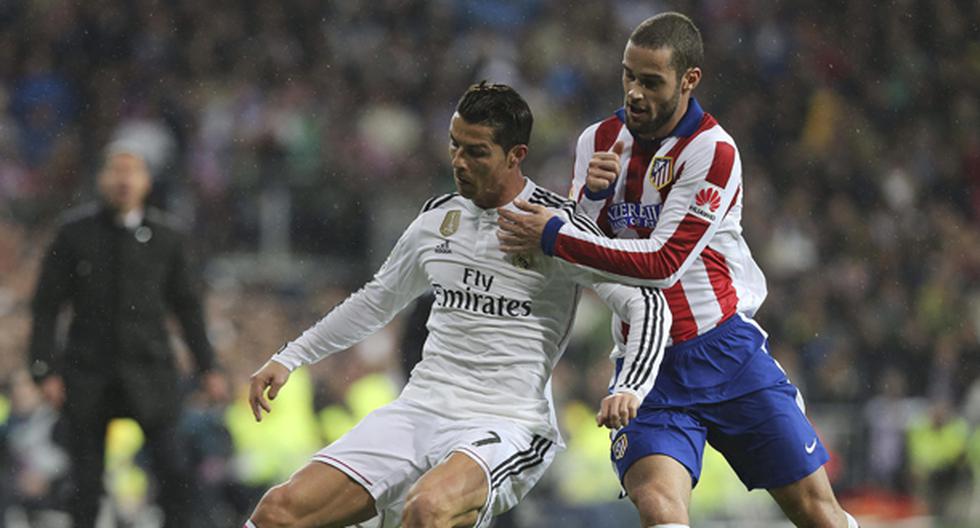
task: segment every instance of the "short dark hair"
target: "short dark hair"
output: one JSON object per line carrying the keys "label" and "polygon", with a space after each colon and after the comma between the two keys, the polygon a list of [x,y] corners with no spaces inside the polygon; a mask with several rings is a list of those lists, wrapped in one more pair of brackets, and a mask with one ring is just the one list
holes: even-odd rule
{"label": "short dark hair", "polygon": [[471,85],[463,95],[456,106],[456,111],[467,123],[485,125],[493,128],[493,141],[506,152],[516,145],[528,145],[534,118],[527,103],[512,87],[504,84],[491,84],[483,81],[479,84]]}
{"label": "short dark hair", "polygon": [[650,49],[665,47],[672,49],[671,65],[680,76],[690,68],[701,66],[704,55],[702,38],[699,30],[690,18],[683,14],[676,12],[666,12],[654,16],[645,20],[634,30],[629,39],[634,45]]}

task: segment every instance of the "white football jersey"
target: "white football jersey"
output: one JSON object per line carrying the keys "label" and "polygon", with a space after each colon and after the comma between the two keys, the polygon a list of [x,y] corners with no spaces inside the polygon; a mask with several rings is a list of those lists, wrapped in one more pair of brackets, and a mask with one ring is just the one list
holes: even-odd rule
{"label": "white football jersey", "polygon": [[[625,356],[623,372],[612,391],[632,392],[642,400],[652,386],[661,362],[672,318],[661,291],[604,282],[596,274],[538,252],[533,255],[511,257],[500,251],[497,236],[497,210],[483,209],[455,193],[430,199],[400,239],[375,277],[272,358],[291,370],[349,347],[385,325],[412,300],[431,289],[436,297],[427,324],[429,335],[423,349],[423,359],[416,365],[400,397],[457,420],[490,416],[508,418],[545,437],[560,443],[550,387],[551,373],[567,343],[582,286],[591,287],[631,329],[624,344],[616,347],[613,356]],[[518,198],[555,209],[565,220],[586,231],[600,232],[588,218],[574,214],[575,203],[527,181]],[[517,210],[512,203],[505,207]]]}

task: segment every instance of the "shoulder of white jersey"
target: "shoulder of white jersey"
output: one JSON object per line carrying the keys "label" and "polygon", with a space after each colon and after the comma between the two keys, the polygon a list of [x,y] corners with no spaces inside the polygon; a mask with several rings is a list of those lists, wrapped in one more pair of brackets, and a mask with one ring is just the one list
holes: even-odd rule
{"label": "shoulder of white jersey", "polygon": [[567,221],[571,222],[574,226],[583,231],[600,236],[605,236],[600,228],[595,223],[592,219],[585,215],[580,214],[575,212],[576,202],[547,189],[536,186],[527,202],[532,204],[541,205],[556,211]]}
{"label": "shoulder of white jersey", "polygon": [[460,196],[457,192],[454,192],[432,197],[425,202],[422,207],[419,214],[438,209],[445,206],[454,200],[453,199]]}

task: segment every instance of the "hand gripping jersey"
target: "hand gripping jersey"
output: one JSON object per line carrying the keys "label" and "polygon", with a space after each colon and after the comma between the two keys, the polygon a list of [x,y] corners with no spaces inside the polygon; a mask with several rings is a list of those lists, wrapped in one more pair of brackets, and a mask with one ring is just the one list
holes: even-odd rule
{"label": "hand gripping jersey", "polygon": [[[579,202],[579,211],[594,219],[606,236],[578,229],[576,225],[553,220],[545,231],[541,244],[546,253],[599,272],[612,280],[663,288],[675,321],[670,333],[671,343],[678,343],[707,332],[739,311],[751,318],[767,294],[764,277],[741,234],[742,188],[741,163],[734,142],[710,114],[704,113],[695,99],[691,98],[688,110],[670,136],[657,141],[636,140],[627,129],[622,108],[606,120],[588,127],[578,140],[571,196]],[[622,172],[613,186],[595,195],[585,187],[589,162],[594,152],[608,150],[618,141],[623,141]]]}
{"label": "hand gripping jersey", "polygon": [[[625,374],[614,389],[636,394],[642,400],[653,385],[662,357],[671,318],[661,291],[601,281],[594,273],[542,255],[510,257],[500,251],[496,235],[497,210],[480,208],[468,199],[453,194],[431,199],[401,237],[383,266],[367,284],[272,358],[291,370],[347,348],[384,326],[408,303],[431,287],[436,297],[427,325],[429,336],[423,347],[423,359],[414,369],[400,397],[457,420],[490,416],[508,418],[551,440],[560,443],[549,383],[552,370],[566,346],[582,286],[592,287],[618,317],[633,324],[625,345],[617,348],[613,356],[623,356]],[[518,198],[555,208],[564,221],[600,236],[601,232],[586,218],[572,214],[575,204],[528,181]]]}

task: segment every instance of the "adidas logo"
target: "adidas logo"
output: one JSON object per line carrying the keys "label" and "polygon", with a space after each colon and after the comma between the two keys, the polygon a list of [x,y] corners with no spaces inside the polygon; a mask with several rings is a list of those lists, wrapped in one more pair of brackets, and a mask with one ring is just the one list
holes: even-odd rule
{"label": "adidas logo", "polygon": [[448,254],[452,253],[451,248],[450,250],[449,240],[444,240],[443,242],[437,245],[434,249],[435,253],[442,254]]}

